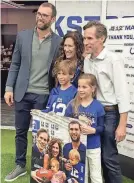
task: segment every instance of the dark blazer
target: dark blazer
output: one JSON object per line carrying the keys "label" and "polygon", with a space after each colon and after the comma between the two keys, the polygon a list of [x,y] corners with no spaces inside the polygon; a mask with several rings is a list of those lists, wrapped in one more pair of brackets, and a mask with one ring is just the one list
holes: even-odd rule
{"label": "dark blazer", "polygon": [[[27,90],[28,84],[29,83],[30,69],[32,57],[32,45],[34,29],[31,30],[25,30],[18,33],[15,46],[14,51],[12,58],[12,61],[9,72],[6,85],[8,89],[8,87],[12,87],[14,92],[14,97],[17,102],[20,102],[24,96]],[[51,90],[54,86],[54,78],[52,78],[52,67],[56,59],[58,54],[59,48],[61,42],[61,38],[57,35],[54,33],[52,33],[52,40],[51,47],[48,64],[48,74],[49,90]]]}

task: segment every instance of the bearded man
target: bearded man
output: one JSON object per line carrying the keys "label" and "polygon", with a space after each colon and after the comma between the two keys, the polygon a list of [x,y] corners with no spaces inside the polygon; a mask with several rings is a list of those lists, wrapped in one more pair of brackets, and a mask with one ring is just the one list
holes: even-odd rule
{"label": "bearded man", "polygon": [[80,156],[80,160],[74,165],[71,164],[73,163],[67,162],[65,163],[64,168],[65,166],[65,171],[67,178],[66,183],[84,183],[85,172],[85,168],[86,146],[80,141],[81,131],[80,123],[74,120],[75,121],[71,121],[68,126],[68,129],[71,140],[71,142],[64,145],[63,150],[63,154],[64,158],[69,159],[69,154],[72,149],[77,150]]}
{"label": "bearded man", "polygon": [[11,182],[17,179],[18,177],[26,174],[26,163],[27,141],[27,133],[29,128],[31,116],[30,113],[31,109],[39,109],[41,110],[45,108],[49,96],[49,92],[54,85],[54,78],[52,78],[52,67],[57,57],[61,40],[61,38],[53,32],[52,33],[51,26],[56,18],[56,10],[55,6],[50,3],[42,3],[37,11],[36,20],[36,27],[32,30],[25,30],[18,33],[15,46],[14,51],[6,85],[5,100],[9,107],[15,102],[15,121],[16,135],[15,139],[16,147],[16,156],[15,160],[16,166],[12,172],[6,176],[5,181]]}

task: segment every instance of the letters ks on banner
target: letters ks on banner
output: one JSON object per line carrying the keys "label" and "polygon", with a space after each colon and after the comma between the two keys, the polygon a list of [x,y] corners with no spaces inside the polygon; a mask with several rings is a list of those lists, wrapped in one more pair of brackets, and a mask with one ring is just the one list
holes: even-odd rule
{"label": "letters ks on banner", "polygon": [[[35,183],[39,181],[43,183],[62,183],[66,182],[71,183],[84,183],[85,171],[86,152],[86,148],[87,136],[80,134],[80,124],[85,122],[76,119],[59,116],[53,113],[44,113],[38,110],[32,110],[31,114],[32,116],[32,131],[33,143],[32,147],[31,166],[31,178],[30,183]],[[75,149],[72,144],[72,141],[78,143],[80,142],[78,149]],[[76,133],[72,132],[75,131]]]}

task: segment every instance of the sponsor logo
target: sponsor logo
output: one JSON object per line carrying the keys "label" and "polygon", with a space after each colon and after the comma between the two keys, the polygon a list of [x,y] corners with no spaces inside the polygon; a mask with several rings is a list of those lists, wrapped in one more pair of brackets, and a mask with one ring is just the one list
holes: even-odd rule
{"label": "sponsor logo", "polygon": [[130,124],[127,124],[126,126],[127,128],[131,128],[134,127]]}

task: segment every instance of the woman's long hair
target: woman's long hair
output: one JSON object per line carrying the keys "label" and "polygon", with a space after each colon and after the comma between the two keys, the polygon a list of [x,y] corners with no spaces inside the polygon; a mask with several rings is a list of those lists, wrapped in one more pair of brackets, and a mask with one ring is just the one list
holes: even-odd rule
{"label": "woman's long hair", "polygon": [[77,62],[80,62],[77,64],[83,67],[83,63],[82,63],[84,59],[83,54],[84,50],[83,37],[81,33],[77,31],[71,31],[69,32],[64,36],[60,46],[59,56],[57,60],[57,62],[61,60],[66,60],[66,56],[64,50],[64,45],[65,41],[67,38],[71,38],[74,42],[75,48],[76,48],[76,52]]}
{"label": "woman's long hair", "polygon": [[59,157],[62,156],[62,141],[61,140],[57,138],[53,138],[53,140],[52,138],[48,144],[47,152],[46,152],[49,156],[50,161],[53,157],[52,150],[54,144],[57,143],[59,147],[59,153],[57,157],[57,160],[59,160]]}
{"label": "woman's long hair", "polygon": [[[92,97],[95,98],[96,97],[97,87],[97,82],[96,77],[92,74],[83,74],[79,77],[78,82],[80,79],[84,79],[88,82],[89,86],[93,87],[91,86],[93,86],[95,90],[94,91],[92,94]],[[71,102],[73,108],[74,114],[74,116],[77,116],[78,114],[78,109],[81,103],[81,99],[78,93],[77,94],[73,100]]]}

